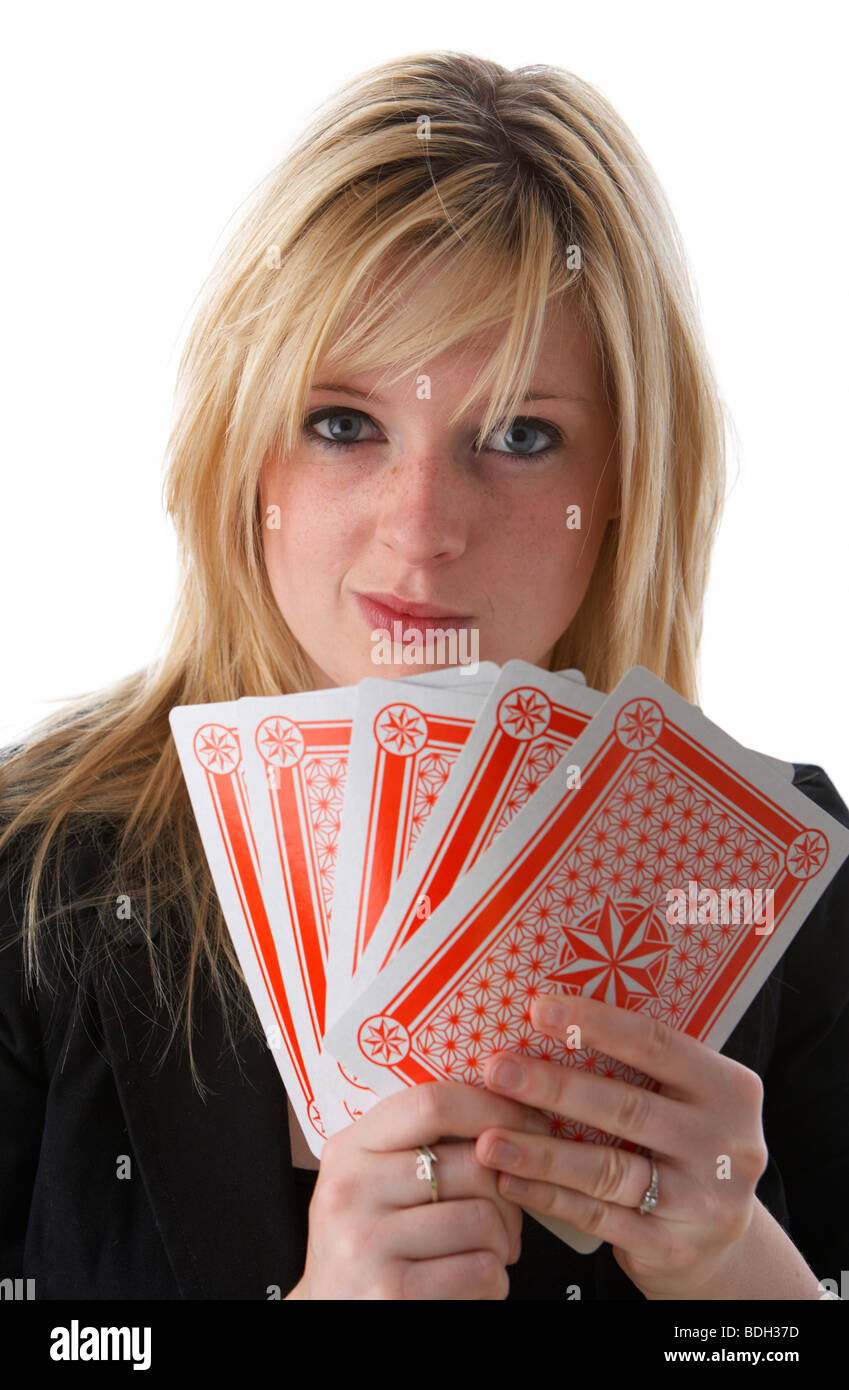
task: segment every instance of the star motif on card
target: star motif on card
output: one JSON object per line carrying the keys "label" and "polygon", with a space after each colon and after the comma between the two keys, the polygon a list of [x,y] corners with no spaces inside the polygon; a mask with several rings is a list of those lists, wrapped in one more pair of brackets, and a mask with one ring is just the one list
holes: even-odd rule
{"label": "star motif on card", "polygon": [[809,878],[820,869],[828,854],[828,845],[824,835],[817,830],[798,835],[788,848],[786,857],[788,870],[795,877],[800,879]]}
{"label": "star motif on card", "polygon": [[195,754],[201,764],[207,771],[219,773],[228,773],[234,770],[240,760],[240,748],[235,732],[221,725],[209,724],[200,728],[195,735],[194,744]]}
{"label": "star motif on card", "polygon": [[256,731],[256,747],[266,763],[276,767],[287,768],[297,763],[303,755],[305,744],[300,729],[292,721],[279,716],[263,720]]}
{"label": "star motif on card", "polygon": [[396,704],[387,707],[377,715],[374,726],[375,736],[379,745],[387,751],[402,756],[407,756],[418,751],[425,744],[427,737],[427,727],[423,716],[419,710],[408,704]]}
{"label": "star motif on card", "polygon": [[525,741],[536,737],[548,727],[551,717],[551,706],[546,696],[536,689],[530,687],[516,689],[504,697],[499,704],[497,716],[499,725],[504,732],[515,739]]}
{"label": "star motif on card", "polygon": [[380,1065],[391,1066],[403,1060],[409,1052],[410,1040],[409,1035],[403,1024],[388,1016],[377,1015],[365,1020],[359,1029],[358,1040],[361,1051],[368,1059]]}
{"label": "star motif on card", "polygon": [[564,927],[563,932],[566,940],[557,969],[546,977],[548,982],[564,987],[571,993],[589,994],[610,1004],[625,1008],[629,1000],[658,998],[658,983],[663,975],[670,946],[653,905],[615,903],[606,895],[600,909],[587,917],[576,927]]}
{"label": "star motif on card", "polygon": [[664,719],[662,708],[654,701],[649,699],[637,699],[629,702],[619,711],[615,721],[616,734],[623,745],[630,749],[644,749],[654,744],[662,731]]}
{"label": "star motif on card", "polygon": [[373,1094],[370,1087],[361,1081],[356,1075],[345,1070],[337,1060],[337,1067],[346,1082],[358,1089],[368,1091]]}
{"label": "star motif on card", "polygon": [[316,1103],[314,1100],[309,1103],[307,1114],[310,1122],[322,1138],[326,1138],[325,1128],[319,1111]]}

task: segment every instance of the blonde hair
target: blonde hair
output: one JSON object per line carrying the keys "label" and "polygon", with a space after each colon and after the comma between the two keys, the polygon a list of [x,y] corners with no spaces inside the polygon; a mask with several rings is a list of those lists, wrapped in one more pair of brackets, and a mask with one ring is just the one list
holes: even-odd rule
{"label": "blonde hair", "polygon": [[[162,657],[107,689],[90,694],[34,727],[0,769],[1,851],[15,838],[25,873],[25,959],[30,982],[40,979],[46,922],[66,924],[49,939],[72,962],[69,912],[98,905],[98,929],[87,939],[86,961],[99,966],[116,960],[120,942],[113,904],[121,892],[141,901],[157,996],[168,1007],[172,1041],[183,1020],[193,1076],[192,1009],[201,970],[220,1000],[231,1042],[239,1022],[260,1031],[209,875],[167,722],[171,707],[311,688],[308,664],[273,599],[263,561],[259,477],[267,452],[294,448],[317,364],[351,371],[398,366],[398,375],[477,331],[507,321],[502,348],[457,415],[484,389],[490,400],[481,435],[507,424],[527,392],[548,299],[567,294],[592,337],[617,425],[621,515],[609,523],[586,597],[555,651],[551,667],[580,667],[591,685],[608,691],[633,664],[643,664],[690,700],[696,699],[696,664],[709,555],[724,492],[724,421],[674,220],[644,154],[617,114],[595,89],[563,69],[538,64],[513,71],[466,53],[439,52],[405,57],[366,71],[321,107],[293,149],[255,190],[235,233],[209,276],[179,367],[165,497],[178,536],[182,582]],[[63,905],[58,871],[68,834],[110,846],[100,879]],[[422,276],[435,274],[448,308],[436,317],[432,294],[401,315]],[[42,889],[52,879],[56,906],[48,913]],[[155,947],[149,922],[155,913],[163,927]]]}

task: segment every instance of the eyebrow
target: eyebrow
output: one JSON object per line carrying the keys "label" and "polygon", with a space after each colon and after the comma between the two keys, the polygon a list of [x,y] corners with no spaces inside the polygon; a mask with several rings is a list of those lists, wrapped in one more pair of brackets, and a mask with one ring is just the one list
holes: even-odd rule
{"label": "eyebrow", "polygon": [[[590,409],[594,409],[596,404],[584,397],[573,393],[560,393],[542,391],[531,385],[528,395],[523,399],[527,402],[546,400],[561,400]],[[317,384],[312,385],[312,390],[352,395],[365,400],[370,400],[380,405],[386,403],[378,396],[344,384]]]}

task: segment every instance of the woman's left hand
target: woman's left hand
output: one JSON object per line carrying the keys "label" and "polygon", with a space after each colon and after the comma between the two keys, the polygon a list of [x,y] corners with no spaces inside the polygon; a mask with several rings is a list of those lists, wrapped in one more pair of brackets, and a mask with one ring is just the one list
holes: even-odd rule
{"label": "woman's left hand", "polygon": [[[649,1016],[582,996],[540,996],[530,1006],[534,1029],[581,1049],[590,1048],[628,1065],[661,1083],[657,1092],[583,1069],[502,1051],[489,1059],[484,1079],[487,1088],[533,1107],[567,1117],[650,1149],[657,1169],[659,1200],[653,1212],[641,1214],[638,1208],[651,1180],[651,1160],[621,1147],[497,1129],[483,1131],[474,1149],[481,1164],[499,1170],[498,1191],[529,1211],[560,1219],[611,1244],[616,1262],[646,1297],[699,1297],[699,1288],[721,1276],[722,1266],[748,1228],[756,1206],[755,1187],[769,1160],[761,1123],[763,1088],[758,1074]],[[514,1085],[496,1081],[497,1068],[509,1058],[524,1074]]]}

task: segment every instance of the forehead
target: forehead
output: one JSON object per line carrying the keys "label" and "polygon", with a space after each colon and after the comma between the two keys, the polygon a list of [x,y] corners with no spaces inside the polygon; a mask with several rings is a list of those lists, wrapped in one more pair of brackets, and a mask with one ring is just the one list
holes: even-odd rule
{"label": "forehead", "polygon": [[[357,317],[376,315],[376,324],[386,326],[392,318],[395,329],[404,324],[420,326],[430,343],[401,375],[412,379],[422,372],[447,378],[476,376],[503,347],[511,326],[507,316],[459,336],[463,306],[458,306],[455,284],[441,271],[420,272],[413,285],[396,286],[389,268],[355,291],[339,318],[317,364],[315,381],[323,380],[331,364],[334,381],[343,369],[346,382],[365,390],[380,391],[380,384],[398,378],[400,362],[370,361],[368,352],[339,352],[337,345],[350,333],[349,344],[356,342]],[[545,304],[541,334],[531,376],[535,394],[556,396],[567,390],[593,401],[603,397],[602,364],[574,296],[566,291],[551,296]],[[350,356],[357,362],[356,368],[346,362]]]}

